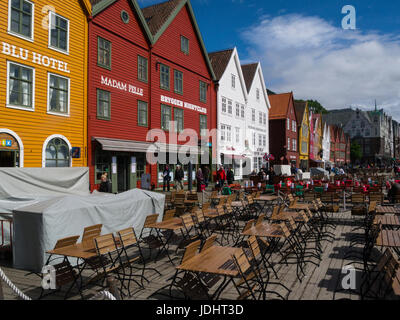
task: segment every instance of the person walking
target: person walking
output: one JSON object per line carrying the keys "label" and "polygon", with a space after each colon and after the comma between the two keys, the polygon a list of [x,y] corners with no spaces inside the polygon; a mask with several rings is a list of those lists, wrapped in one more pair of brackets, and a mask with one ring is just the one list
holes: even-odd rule
{"label": "person walking", "polygon": [[108,178],[107,173],[104,173],[101,177],[101,181],[100,186],[98,190],[99,192],[108,193],[112,193],[111,183],[110,182]]}
{"label": "person walking", "polygon": [[234,173],[231,167],[230,169],[229,167],[226,177],[228,184],[228,185],[232,185],[234,181]]}
{"label": "person walking", "polygon": [[203,173],[201,168],[199,166],[199,168],[196,175],[197,188],[197,192],[202,192],[202,188],[201,187],[203,183],[204,179]]}
{"label": "person walking", "polygon": [[184,189],[183,182],[182,182],[184,178],[184,172],[181,166],[182,165],[177,165],[175,173],[175,186],[177,191],[183,190]]}
{"label": "person walking", "polygon": [[221,165],[218,171],[217,172],[217,185],[218,183],[217,189],[221,191],[225,183],[227,176],[226,178],[226,173],[222,165]]}
{"label": "person walking", "polygon": [[204,166],[203,169],[204,185],[205,183],[206,188],[208,187],[209,183],[210,170],[209,170],[208,166]]}
{"label": "person walking", "polygon": [[163,172],[163,189],[164,193],[166,190],[166,186],[167,186],[167,190],[169,193],[170,189],[170,181],[171,179],[169,166],[167,164]]}

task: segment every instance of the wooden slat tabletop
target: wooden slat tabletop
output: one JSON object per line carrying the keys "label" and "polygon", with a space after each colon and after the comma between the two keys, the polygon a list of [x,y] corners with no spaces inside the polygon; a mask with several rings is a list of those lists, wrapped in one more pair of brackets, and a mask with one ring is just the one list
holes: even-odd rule
{"label": "wooden slat tabletop", "polygon": [[380,223],[384,226],[395,226],[400,227],[400,216],[390,215],[378,215],[375,217],[374,224],[378,224]]}
{"label": "wooden slat tabletop", "polygon": [[213,246],[205,251],[198,254],[184,263],[177,267],[177,269],[195,272],[203,272],[220,275],[227,276],[235,277],[239,274],[233,262],[232,257],[233,254],[240,252],[241,248],[214,246]]}
{"label": "wooden slat tabletop", "polygon": [[277,224],[273,224],[263,223],[256,226],[254,226],[248,230],[244,232],[242,232],[242,235],[249,236],[277,238],[281,238],[285,236],[284,235],[282,231],[280,226]]}
{"label": "wooden slat tabletop", "polygon": [[271,215],[270,220],[281,221],[285,221],[290,219],[288,218],[292,218],[296,221],[303,221],[301,214],[296,211],[285,211],[273,216],[272,217]]}
{"label": "wooden slat tabletop", "polygon": [[278,199],[278,196],[264,195],[262,195],[260,196],[254,200],[257,201],[264,201],[268,202],[270,201],[274,201]]}
{"label": "wooden slat tabletop", "polygon": [[62,256],[78,258],[85,259],[89,259],[94,257],[97,256],[97,252],[94,248],[90,248],[82,243],[81,243],[70,246],[64,247],[58,249],[47,251],[48,254],[58,255]]}
{"label": "wooden slat tabletop", "polygon": [[152,228],[166,230],[178,230],[183,228],[182,220],[179,218],[173,218],[165,221],[159,222],[152,224],[151,224],[146,227]]}
{"label": "wooden slat tabletop", "polygon": [[377,206],[376,211],[379,214],[391,214],[400,215],[400,207],[390,206]]}
{"label": "wooden slat tabletop", "polygon": [[400,231],[396,230],[382,230],[379,235],[377,239],[376,243],[378,246],[389,247],[400,247]]}

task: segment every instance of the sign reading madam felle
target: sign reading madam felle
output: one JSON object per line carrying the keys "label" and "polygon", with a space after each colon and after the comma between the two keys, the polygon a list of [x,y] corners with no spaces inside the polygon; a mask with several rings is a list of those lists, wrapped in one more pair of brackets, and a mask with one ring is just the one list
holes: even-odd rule
{"label": "sign reading madam felle", "polygon": [[124,82],[115,80],[101,75],[101,84],[124,91],[140,96],[144,96],[143,95],[144,90],[143,89]]}
{"label": "sign reading madam felle", "polygon": [[45,67],[49,67],[55,70],[58,70],[63,72],[70,73],[70,71],[68,68],[68,63],[43,55],[37,53],[32,51],[32,52],[27,49],[17,47],[17,46],[9,44],[5,42],[2,42],[2,53],[9,56],[26,61],[30,61],[35,64],[39,65],[43,65]]}

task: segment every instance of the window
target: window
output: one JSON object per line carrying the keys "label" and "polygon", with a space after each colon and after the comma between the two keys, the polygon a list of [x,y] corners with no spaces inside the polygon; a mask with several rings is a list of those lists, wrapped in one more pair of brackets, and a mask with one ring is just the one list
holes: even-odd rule
{"label": "window", "polygon": [[201,81],[200,82],[200,90],[199,88],[200,94],[200,101],[206,103],[207,101],[207,84],[205,82]]}
{"label": "window", "polygon": [[287,150],[290,151],[290,138],[288,138]]}
{"label": "window", "polygon": [[261,112],[259,112],[259,124],[262,125],[263,123],[263,113]]}
{"label": "window", "polygon": [[297,132],[297,125],[296,121],[293,120],[292,123],[292,130],[293,132]]}
{"label": "window", "polygon": [[258,137],[258,145],[261,146],[262,146],[262,135],[259,134]]}
{"label": "window", "polygon": [[252,122],[254,123],[256,120],[256,113],[255,109],[252,109]]}
{"label": "window", "polygon": [[253,140],[252,138],[253,142],[253,146],[256,146],[256,133],[253,133]]}
{"label": "window", "polygon": [[228,114],[232,114],[232,100],[228,100]]}
{"label": "window", "polygon": [[161,89],[170,90],[170,69],[168,66],[161,64],[160,67],[160,85]]}
{"label": "window", "polygon": [[239,103],[236,103],[236,117],[240,117],[240,107]]}
{"label": "window", "polygon": [[181,36],[181,51],[186,54],[188,55],[189,53],[189,39],[185,38],[187,37]]}
{"label": "window", "polygon": [[257,88],[256,91],[256,98],[258,102],[260,99],[260,89]]}
{"label": "window", "polygon": [[290,119],[287,119],[287,130],[290,130]]}
{"label": "window", "polygon": [[170,130],[171,112],[171,107],[166,105],[161,105],[161,129],[165,131],[169,131]]}
{"label": "window", "polygon": [[231,84],[233,89],[235,89],[236,85],[236,76],[232,74],[231,77]]}
{"label": "window", "polygon": [[34,5],[32,2],[24,0],[9,0],[10,9],[9,20],[9,31],[25,38],[33,39],[33,31],[34,9]]}
{"label": "window", "polygon": [[69,112],[69,79],[67,78],[52,74],[49,73],[48,90],[48,111],[52,112],[68,114]]}
{"label": "window", "polygon": [[266,147],[266,136],[263,136],[263,146]]}
{"label": "window", "polygon": [[174,89],[175,93],[182,94],[183,94],[183,73],[177,70],[174,70]]}
{"label": "window", "polygon": [[183,131],[184,129],[184,113],[183,109],[175,108],[174,109],[174,120],[176,123],[176,127],[175,129],[178,133]]}
{"label": "window", "polygon": [[54,138],[48,142],[45,152],[46,158],[45,163],[45,167],[70,167],[70,152],[68,144],[64,140],[60,138]]}
{"label": "window", "polygon": [[65,52],[69,52],[69,20],[58,15],[50,11],[49,21],[50,25],[49,40],[49,47],[60,50]]}
{"label": "window", "polygon": [[267,116],[264,112],[263,117],[263,124],[266,125],[267,117]]}
{"label": "window", "polygon": [[207,120],[207,116],[205,115],[200,115],[200,135],[202,136],[206,136],[206,132],[208,128]]}
{"label": "window", "polygon": [[138,80],[146,82],[148,81],[148,60],[145,58],[141,56],[138,56]]}
{"label": "window", "polygon": [[34,109],[34,69],[21,65],[9,62],[8,63],[8,85],[7,106]]}
{"label": "window", "polygon": [[241,116],[244,120],[245,116],[245,107],[243,104],[241,107]]}
{"label": "window", "polygon": [[227,109],[226,97],[225,99],[223,96],[222,101],[222,112],[225,113],[226,113]]}
{"label": "window", "polygon": [[294,138],[292,141],[292,143],[293,151],[297,151],[297,142]]}
{"label": "window", "polygon": [[233,141],[232,140],[231,130],[231,126],[226,126],[227,133],[226,136],[226,140],[229,142]]}
{"label": "window", "polygon": [[255,157],[253,159],[253,168],[254,166],[253,170],[257,170],[258,168],[258,159],[259,158]]}
{"label": "window", "polygon": [[147,102],[142,101],[138,100],[138,125],[141,126],[147,127],[148,125],[148,106]]}
{"label": "window", "polygon": [[111,93],[107,91],[97,89],[97,118],[109,120],[111,116]]}
{"label": "window", "polygon": [[111,69],[111,42],[107,40],[100,37],[98,37],[98,65],[105,68],[110,69]]}
{"label": "window", "polygon": [[106,153],[100,152],[96,148],[95,159],[95,176],[96,182],[95,180],[96,185],[101,183],[101,177],[105,172],[108,173],[109,178],[111,176],[110,171],[111,173],[111,164],[112,160],[110,154]]}
{"label": "window", "polygon": [[236,143],[239,143],[240,141],[240,128],[236,127],[235,129],[236,135]]}
{"label": "window", "polygon": [[225,141],[226,139],[226,126],[222,124],[221,125],[221,141]]}

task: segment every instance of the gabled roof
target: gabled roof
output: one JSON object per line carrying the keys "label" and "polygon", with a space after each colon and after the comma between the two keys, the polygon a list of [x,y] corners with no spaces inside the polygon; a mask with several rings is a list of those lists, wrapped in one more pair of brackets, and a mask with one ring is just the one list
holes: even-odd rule
{"label": "gabled roof", "polygon": [[254,64],[241,65],[243,74],[247,89],[248,93],[250,91],[252,83],[253,83],[257,70],[258,66],[258,63],[252,63]]}
{"label": "gabled roof", "polygon": [[[151,42],[153,46],[174,20],[183,7],[187,6],[190,17],[202,51],[208,68],[213,80],[217,80],[216,79],[213,69],[209,60],[208,53],[205,47],[203,39],[193,11],[193,9],[190,0],[170,0],[165,2],[146,7],[141,10],[147,25],[151,33]],[[135,2],[137,0],[131,0]]]}
{"label": "gabled roof", "polygon": [[294,104],[294,106],[298,122],[298,126],[301,126],[301,124],[304,118],[304,114],[308,103],[307,101],[295,101]]}
{"label": "gabled roof", "polygon": [[[130,0],[135,12],[137,15],[139,19],[139,23],[143,29],[147,37],[148,41],[152,44],[153,42],[153,38],[149,28],[146,22],[142,12],[136,0]],[[110,6],[114,3],[118,1],[119,0],[89,0],[92,6],[92,15],[95,16],[99,14]]]}
{"label": "gabled roof", "polygon": [[234,49],[227,49],[229,50],[224,50],[211,53],[208,54],[209,58],[210,61],[215,74],[216,80],[219,81],[222,77],[226,69],[229,62],[234,51]]}
{"label": "gabled roof", "polygon": [[269,100],[271,105],[271,110],[270,108],[269,116],[270,120],[279,119],[286,119],[288,112],[290,101],[293,97],[293,93],[291,92],[289,93],[277,94],[269,96]]}

